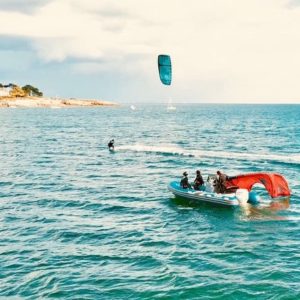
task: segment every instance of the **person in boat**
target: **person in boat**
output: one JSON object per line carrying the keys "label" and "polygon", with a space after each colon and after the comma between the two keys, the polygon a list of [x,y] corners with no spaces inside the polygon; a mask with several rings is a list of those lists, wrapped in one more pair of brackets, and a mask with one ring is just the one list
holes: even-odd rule
{"label": "person in boat", "polygon": [[197,190],[202,190],[204,187],[204,181],[202,176],[200,170],[197,170],[196,173],[196,177],[194,181],[194,189]]}
{"label": "person in boat", "polygon": [[208,176],[204,187],[204,190],[207,192],[213,193],[215,190],[215,182],[214,178],[211,178],[211,176]]}
{"label": "person in boat", "polygon": [[188,174],[189,173],[185,172],[183,174],[182,180],[181,178],[180,186],[185,189],[190,188],[191,186],[188,181]]}
{"label": "person in boat", "polygon": [[114,150],[114,139],[113,139],[109,141],[108,146],[109,150]]}
{"label": "person in boat", "polygon": [[216,192],[219,193],[225,193],[226,189],[226,183],[228,176],[220,171],[217,171],[216,189]]}

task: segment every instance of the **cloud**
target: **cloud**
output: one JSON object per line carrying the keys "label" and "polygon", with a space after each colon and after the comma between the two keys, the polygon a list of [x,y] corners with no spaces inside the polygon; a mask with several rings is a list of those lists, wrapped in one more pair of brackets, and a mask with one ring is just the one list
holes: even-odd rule
{"label": "cloud", "polygon": [[[148,97],[157,96],[162,90],[157,74],[156,59],[159,53],[168,53],[172,56],[174,80],[171,88],[175,99],[210,99],[216,101],[239,101],[243,99],[250,101],[279,101],[285,99],[296,102],[300,95],[300,88],[297,81],[300,76],[299,54],[300,50],[300,40],[298,32],[300,25],[300,9],[290,9],[289,5],[297,2],[286,0],[252,0],[228,1],[190,0],[188,5],[182,0],[149,1],[131,0],[114,1],[106,0],[54,0],[50,1],[28,1],[30,7],[35,9],[32,14],[24,14],[24,5],[20,3],[20,9],[0,12],[0,35],[28,42],[29,47],[37,56],[41,63],[57,65],[68,62],[70,76],[82,75],[87,77],[114,73],[116,78],[124,80],[124,73],[131,79],[137,76],[142,79],[139,83],[150,89]],[[15,8],[18,1],[5,1],[0,5],[8,7],[8,3]],[[132,94],[136,81],[125,81]],[[11,45],[12,49],[18,49],[17,45]]]}
{"label": "cloud", "polygon": [[[41,58],[48,60],[56,60],[60,61],[69,57],[102,58],[104,53],[110,56],[119,56],[128,53],[135,53],[148,52],[151,44],[146,42],[148,38],[143,36],[143,29],[136,18],[132,18],[126,19],[127,13],[124,9],[120,8],[116,11],[111,9],[109,15],[105,1],[100,5],[98,5],[98,16],[94,10],[92,14],[86,14],[77,6],[71,1],[53,1],[39,10],[34,16],[30,16],[18,13],[4,14],[0,14],[0,26],[1,25],[0,31],[3,35],[18,36],[32,40],[34,46]],[[83,1],[76,0],[75,4],[83,4]],[[85,7],[86,11],[92,7]]]}
{"label": "cloud", "polygon": [[16,37],[6,36],[0,35],[0,50],[1,50],[22,51],[27,50],[27,51],[31,49],[31,44],[29,40],[25,38]]}
{"label": "cloud", "polygon": [[0,5],[0,10],[14,11],[26,13],[33,13],[33,11],[46,4],[52,0],[25,0],[27,1],[21,0],[1,0]]}
{"label": "cloud", "polygon": [[133,17],[134,13],[133,12],[129,12],[126,8],[126,2],[125,5],[119,2],[114,2],[107,0],[102,0],[101,3],[99,1],[95,0],[90,0],[86,2],[81,0],[73,0],[72,3],[72,7],[81,12],[92,14],[103,17],[110,18],[119,18],[117,19],[124,18]]}
{"label": "cloud", "polygon": [[295,8],[300,6],[300,1],[298,0],[291,0],[287,3],[287,7],[291,8]]}

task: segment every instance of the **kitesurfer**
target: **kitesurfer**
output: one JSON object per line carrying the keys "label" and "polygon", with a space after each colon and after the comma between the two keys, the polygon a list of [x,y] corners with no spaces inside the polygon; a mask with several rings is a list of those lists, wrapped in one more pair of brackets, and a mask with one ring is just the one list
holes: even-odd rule
{"label": "kitesurfer", "polygon": [[114,139],[113,139],[109,141],[108,146],[109,150],[114,150]]}
{"label": "kitesurfer", "polygon": [[201,187],[204,187],[204,181],[202,176],[200,170],[197,170],[196,173],[196,177],[194,181],[194,188],[195,190],[199,190],[203,188]]}
{"label": "kitesurfer", "polygon": [[226,189],[226,183],[228,176],[220,171],[217,171],[217,175],[216,188],[216,192],[219,193],[225,193]]}
{"label": "kitesurfer", "polygon": [[188,174],[189,173],[185,172],[183,174],[182,180],[181,178],[180,186],[185,189],[188,188],[192,187],[191,186],[188,181]]}

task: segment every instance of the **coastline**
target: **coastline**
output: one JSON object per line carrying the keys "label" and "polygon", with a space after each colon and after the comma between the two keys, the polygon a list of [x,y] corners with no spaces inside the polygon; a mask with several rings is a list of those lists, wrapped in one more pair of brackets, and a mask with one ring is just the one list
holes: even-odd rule
{"label": "coastline", "polygon": [[0,108],[67,108],[78,107],[113,106],[120,106],[116,103],[112,102],[93,99],[89,99],[59,98],[33,97],[0,97]]}

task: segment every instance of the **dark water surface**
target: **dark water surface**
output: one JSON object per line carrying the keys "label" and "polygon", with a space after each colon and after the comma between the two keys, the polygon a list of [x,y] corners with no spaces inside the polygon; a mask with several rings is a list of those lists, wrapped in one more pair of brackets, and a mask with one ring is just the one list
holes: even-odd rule
{"label": "dark water surface", "polygon": [[[49,298],[72,299],[300,299],[300,105],[178,105],[176,112],[167,112],[165,106],[137,105],[137,111],[131,111],[128,107],[87,109],[0,109],[0,295],[5,299],[13,298],[42,299]],[[186,170],[192,179],[197,168],[207,175],[220,169],[231,175],[257,171],[278,172],[286,176],[293,193],[290,201],[267,203],[258,208],[234,209],[198,203],[189,203],[173,197],[167,190],[168,182],[177,178]],[[116,153],[108,153],[106,146],[109,138],[116,138]]]}

